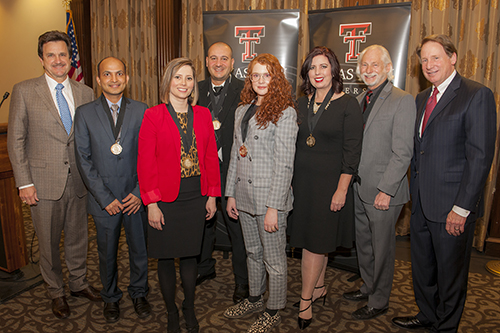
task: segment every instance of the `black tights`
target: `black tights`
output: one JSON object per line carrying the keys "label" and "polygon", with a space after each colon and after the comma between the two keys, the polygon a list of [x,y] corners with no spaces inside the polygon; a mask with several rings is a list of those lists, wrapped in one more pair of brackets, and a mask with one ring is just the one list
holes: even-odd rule
{"label": "black tights", "polygon": [[[158,277],[161,290],[166,306],[168,313],[172,313],[177,312],[177,307],[175,301],[176,279],[175,259],[158,259]],[[183,303],[183,309],[194,309],[194,301],[197,273],[197,262],[196,257],[182,257],[179,262],[180,270],[180,275],[184,292],[185,299]]]}

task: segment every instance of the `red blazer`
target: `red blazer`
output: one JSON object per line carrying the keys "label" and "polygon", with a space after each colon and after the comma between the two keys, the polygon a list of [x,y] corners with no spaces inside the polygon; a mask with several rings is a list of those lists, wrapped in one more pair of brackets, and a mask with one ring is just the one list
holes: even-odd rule
{"label": "red blazer", "polygon": [[[146,110],[139,135],[138,162],[137,168],[141,197],[145,205],[159,201],[172,202],[176,200],[179,193],[181,174],[180,156],[181,152],[181,141],[178,129],[165,104],[161,104]],[[199,106],[193,106],[193,127],[195,132],[199,163],[201,174],[201,194],[211,196],[221,196],[221,187],[218,155],[211,115],[209,109]]]}

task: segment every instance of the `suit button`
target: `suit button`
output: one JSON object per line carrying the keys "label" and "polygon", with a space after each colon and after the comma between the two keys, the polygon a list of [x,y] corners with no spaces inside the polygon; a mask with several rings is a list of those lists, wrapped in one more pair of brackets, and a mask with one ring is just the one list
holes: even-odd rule
{"label": "suit button", "polygon": [[240,177],[238,177],[237,180],[238,183],[240,181]]}
{"label": "suit button", "polygon": [[255,135],[254,138],[256,140],[258,140],[259,136],[258,138],[258,135]]}
{"label": "suit button", "polygon": [[252,184],[252,180],[250,178],[248,181],[249,184]]}
{"label": "suit button", "polygon": [[416,171],[415,174],[416,177],[419,173],[419,171]]}
{"label": "suit button", "polygon": [[70,145],[69,141],[67,144],[68,148]]}
{"label": "suit button", "polygon": [[250,163],[252,160],[252,158],[250,156],[249,159]]}
{"label": "suit button", "polygon": [[64,164],[67,165],[69,164],[68,161],[65,161]]}
{"label": "suit button", "polygon": [[423,149],[421,152],[420,150],[420,154],[423,155],[424,153]]}
{"label": "suit button", "polygon": [[237,160],[240,160],[240,156],[237,156]]}

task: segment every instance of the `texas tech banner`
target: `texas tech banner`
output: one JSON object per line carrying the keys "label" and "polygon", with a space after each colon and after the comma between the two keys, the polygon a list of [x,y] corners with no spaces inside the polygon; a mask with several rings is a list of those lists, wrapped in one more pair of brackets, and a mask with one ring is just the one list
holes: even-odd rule
{"label": "texas tech banner", "polygon": [[205,56],[210,45],[215,42],[222,41],[230,45],[233,50],[233,56],[235,61],[233,74],[239,79],[245,80],[248,64],[260,53],[270,53],[277,57],[284,69],[287,78],[294,88],[296,87],[297,71],[298,36],[299,28],[299,10],[267,10],[263,11],[253,10],[251,11],[236,11],[204,12],[203,16]]}
{"label": "texas tech banner", "polygon": [[344,92],[353,95],[359,95],[366,86],[356,77],[356,66],[359,53],[365,48],[373,44],[379,44],[385,47],[390,53],[393,63],[395,79],[394,85],[404,90],[405,84],[407,60],[407,51],[410,27],[411,9],[411,3],[398,3],[385,5],[349,7],[339,9],[321,10],[309,12],[310,47],[319,46],[326,46],[333,50],[337,56],[341,65],[341,72],[344,82]]}

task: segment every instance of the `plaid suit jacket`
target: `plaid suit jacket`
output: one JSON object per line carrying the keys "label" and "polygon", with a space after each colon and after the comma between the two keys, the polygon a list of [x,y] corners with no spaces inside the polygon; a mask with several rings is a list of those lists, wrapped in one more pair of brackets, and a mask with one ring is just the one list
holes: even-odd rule
{"label": "plaid suit jacket", "polygon": [[[253,215],[262,215],[266,213],[268,207],[286,212],[291,210],[293,201],[291,186],[298,128],[296,111],[290,107],[284,110],[282,115],[276,125],[270,122],[266,128],[259,128],[254,117],[250,119],[246,140],[242,142],[241,127],[242,119],[250,105],[242,105],[236,111],[235,118],[234,137],[226,187],[226,196],[235,198],[237,209]],[[244,157],[240,156],[239,149],[244,143],[249,153]]]}
{"label": "plaid suit jacket", "polygon": [[[24,81],[14,85],[9,113],[8,134],[8,150],[17,187],[30,184],[34,184],[39,199],[58,200],[62,195],[66,186],[69,169],[74,176],[76,194],[80,197],[85,196],[87,192],[77,170],[74,148],[74,136],[73,127],[68,137],[63,125],[57,108],[53,101],[45,76]],[[70,80],[74,101],[76,107],[94,100],[94,95],[92,89],[83,84]]]}

